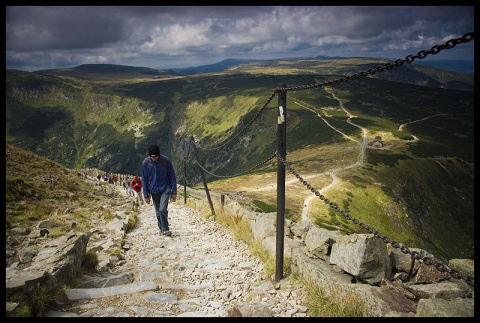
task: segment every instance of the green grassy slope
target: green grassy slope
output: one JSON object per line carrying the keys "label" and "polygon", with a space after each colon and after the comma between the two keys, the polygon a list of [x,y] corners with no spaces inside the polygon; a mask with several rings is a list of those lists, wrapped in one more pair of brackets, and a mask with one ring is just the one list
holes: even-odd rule
{"label": "green grassy slope", "polygon": [[[349,60],[248,63],[221,73],[183,77],[137,78],[138,70],[114,82],[107,82],[87,73],[81,78],[52,73],[48,75],[6,70],[6,141],[70,168],[95,168],[114,173],[138,173],[147,148],[152,143],[159,144],[163,153],[170,155],[180,177],[185,175],[190,186],[202,186],[200,173],[194,163],[194,155],[190,149],[186,174],[181,173],[183,143],[192,136],[202,149],[195,150],[198,160],[214,175],[206,174],[210,189],[232,193],[243,192],[246,204],[257,201],[276,206],[276,190],[268,188],[276,184],[276,159],[272,160],[254,171],[243,173],[271,156],[277,149],[277,114],[278,96],[274,95],[275,88],[282,84],[293,87],[325,82],[380,65],[385,62],[362,59]],[[403,67],[394,73],[390,71],[337,84],[326,88],[300,89],[287,92],[287,160],[315,188],[320,189],[332,182],[328,172],[335,169],[339,180],[338,184],[325,192],[326,196],[355,217],[392,239],[413,247],[422,247],[443,258],[473,258],[473,188],[474,168],[473,93],[470,89],[470,79],[457,73],[443,72],[429,68]],[[347,232],[359,232],[358,228],[318,200],[312,204],[309,216],[317,225]],[[290,173],[286,180],[294,180],[287,186],[286,199],[287,217],[300,221],[305,199],[312,193]],[[358,160],[363,133],[359,127],[365,128],[367,142],[371,143],[376,136],[381,136],[387,145],[379,149],[367,146],[362,165],[351,167]],[[455,89],[445,88],[454,83]]]}

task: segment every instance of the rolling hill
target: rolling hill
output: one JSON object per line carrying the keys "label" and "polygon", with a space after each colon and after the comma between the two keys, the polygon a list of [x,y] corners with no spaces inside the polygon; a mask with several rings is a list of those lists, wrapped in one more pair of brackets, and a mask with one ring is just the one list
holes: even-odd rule
{"label": "rolling hill", "polygon": [[[149,144],[158,143],[162,152],[172,158],[181,184],[184,179],[189,186],[202,186],[201,175],[195,159],[206,169],[209,189],[245,196],[241,202],[252,206],[265,205],[276,208],[276,190],[268,188],[276,184],[277,159],[270,159],[277,148],[277,87],[284,83],[287,88],[287,162],[314,187],[320,189],[332,182],[331,171],[338,177],[339,183],[324,194],[353,216],[394,240],[431,251],[442,259],[473,258],[473,189],[474,171],[473,76],[430,67],[412,64],[356,78],[350,76],[386,63],[379,59],[344,58],[340,59],[259,61],[230,65],[211,73],[184,75],[176,71],[105,65],[91,65],[62,70],[27,72],[6,70],[6,143],[28,150],[73,169],[96,168],[111,173],[138,174]],[[311,204],[309,215],[318,226],[350,232],[362,232],[361,228],[345,220],[318,199]],[[300,222],[305,200],[313,193],[289,171],[286,193],[286,217]],[[386,145],[373,148],[373,140],[378,136]],[[183,175],[183,158],[189,163]],[[194,138],[196,146],[189,145],[189,138]],[[361,156],[362,141],[366,148]]]}

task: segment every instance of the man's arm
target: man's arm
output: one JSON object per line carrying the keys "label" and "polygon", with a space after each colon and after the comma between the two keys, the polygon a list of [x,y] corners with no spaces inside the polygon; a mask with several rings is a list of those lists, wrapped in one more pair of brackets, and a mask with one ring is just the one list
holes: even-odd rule
{"label": "man's arm", "polygon": [[147,170],[145,166],[145,160],[142,164],[142,170],[143,192],[145,201],[146,201],[148,205],[150,201],[149,186],[149,178]]}
{"label": "man's arm", "polygon": [[172,162],[170,161],[169,161],[167,170],[168,174],[168,178],[170,179],[171,189],[171,194],[176,196],[177,192],[176,174],[175,173]]}

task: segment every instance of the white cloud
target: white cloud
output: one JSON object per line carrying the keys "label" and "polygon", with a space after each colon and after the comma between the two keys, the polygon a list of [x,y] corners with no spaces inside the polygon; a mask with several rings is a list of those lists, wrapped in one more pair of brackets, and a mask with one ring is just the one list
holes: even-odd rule
{"label": "white cloud", "polygon": [[[250,58],[263,59],[319,55],[334,56],[362,56],[403,58],[474,30],[473,17],[473,7],[444,7],[440,6],[424,7],[310,6],[264,7],[246,6],[234,7],[224,6],[216,7],[206,6],[196,7],[154,6],[70,7],[66,6],[46,7],[37,6],[33,7],[6,7],[6,68],[32,68],[32,64],[36,64],[36,69],[60,67],[71,67],[88,63],[106,63],[160,68],[181,67],[214,63],[225,58]],[[473,60],[473,41],[471,43],[448,53],[445,57]]]}

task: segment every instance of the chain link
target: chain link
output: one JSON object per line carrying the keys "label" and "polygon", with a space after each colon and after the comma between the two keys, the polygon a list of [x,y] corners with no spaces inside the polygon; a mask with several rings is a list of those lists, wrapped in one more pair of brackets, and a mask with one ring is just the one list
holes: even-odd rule
{"label": "chain link", "polygon": [[243,175],[252,171],[252,170],[257,168],[263,165],[272,159],[275,158],[275,153],[268,158],[249,169],[241,173],[231,175],[223,176],[214,174],[205,169],[197,160],[196,163],[202,170],[203,170],[210,175],[220,178],[229,178]]}
{"label": "chain link", "polygon": [[276,152],[275,154],[282,164],[301,182],[317,196],[332,208],[346,218],[380,239],[386,243],[390,243],[392,247],[400,249],[404,254],[409,254],[417,260],[422,260],[426,264],[434,267],[441,272],[448,272],[451,277],[464,280],[473,283],[475,277],[465,276],[455,270],[450,269],[449,267],[428,257],[423,257],[416,251],[411,251],[407,246],[402,246],[397,242],[391,240],[367,225],[355,219],[345,211],[341,210],[339,206],[332,202],[314,188],[299,174]]}
{"label": "chain link", "polygon": [[[389,70],[395,67],[399,67],[405,63],[412,63],[416,59],[422,59],[430,55],[434,55],[445,49],[450,49],[461,43],[466,43],[474,39],[474,31],[466,34],[459,38],[449,40],[445,43],[441,45],[437,45],[433,46],[430,50],[422,50],[417,53],[417,55],[409,55],[404,59],[399,59],[392,63],[386,63],[385,65],[370,69],[366,71],[360,72],[356,74],[335,80],[323,83],[316,83],[308,85],[284,88],[285,91],[295,91],[304,90],[328,86],[345,82],[354,79],[365,76],[372,75],[378,72],[382,72],[385,70]],[[278,91],[281,88],[277,88]]]}

